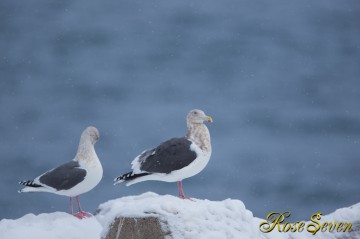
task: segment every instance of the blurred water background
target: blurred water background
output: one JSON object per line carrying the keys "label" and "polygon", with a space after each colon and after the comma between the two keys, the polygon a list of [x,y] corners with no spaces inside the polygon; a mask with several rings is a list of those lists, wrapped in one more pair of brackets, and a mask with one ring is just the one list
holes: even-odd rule
{"label": "blurred water background", "polygon": [[185,116],[190,109],[201,108],[215,120],[208,125],[212,136],[213,152],[210,163],[202,173],[184,181],[185,194],[192,197],[219,200],[228,198],[241,199],[254,215],[263,218],[271,211],[292,210],[292,219],[309,219],[311,214],[319,211],[325,214],[360,201],[360,107],[360,2],[356,0],[335,1],[239,0],[159,1],[119,0],[99,1],[87,0],[69,1],[24,1],[2,0],[0,6],[0,171],[1,176],[0,218],[16,218],[28,213],[39,213],[68,210],[68,198],[50,194],[18,194],[18,181],[31,178],[74,157],[81,132],[90,124],[100,129],[101,139],[95,146],[105,172],[102,182],[92,191],[80,197],[84,208],[93,213],[99,204],[113,198],[151,191],[161,194],[177,194],[176,183],[146,182],[129,187],[112,185],[114,177],[129,170],[132,159],[144,150],[172,137],[185,135]]}

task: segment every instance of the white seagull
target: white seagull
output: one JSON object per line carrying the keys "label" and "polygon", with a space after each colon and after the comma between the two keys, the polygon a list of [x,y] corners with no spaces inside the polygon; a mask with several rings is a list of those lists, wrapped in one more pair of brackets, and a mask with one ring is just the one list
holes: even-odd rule
{"label": "white seagull", "polygon": [[[70,213],[80,219],[87,217],[91,217],[92,215],[86,212],[82,211],[79,200],[79,195],[87,192],[94,188],[99,183],[102,178],[103,174],[102,166],[96,153],[94,147],[94,145],[100,137],[99,132],[95,127],[90,126],[84,130],[81,136],[79,146],[75,158],[71,161],[61,165],[44,173],[32,180],[22,181],[18,183],[27,187],[22,188],[18,193],[27,192],[47,192],[70,197]],[[78,208],[78,213],[74,214],[73,208],[72,197],[76,197]]]}
{"label": "white seagull", "polygon": [[211,154],[211,146],[209,130],[203,122],[205,121],[212,122],[212,118],[206,115],[202,110],[194,109],[189,112],[187,116],[187,133],[185,137],[171,139],[162,143],[155,148],[143,152],[132,161],[132,171],[115,178],[115,184],[126,181],[128,186],[142,181],[155,180],[169,182],[178,182],[178,194],[180,198],[186,198],[182,187],[182,180],[194,176],[203,170],[209,161]]}

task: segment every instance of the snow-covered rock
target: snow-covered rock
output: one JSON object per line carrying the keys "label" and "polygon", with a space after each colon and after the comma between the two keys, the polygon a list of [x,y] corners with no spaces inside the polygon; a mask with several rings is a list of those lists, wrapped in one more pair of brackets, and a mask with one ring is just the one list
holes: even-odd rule
{"label": "snow-covered rock", "polygon": [[208,239],[231,238],[258,238],[259,233],[257,228],[254,225],[254,218],[251,212],[245,209],[244,205],[241,201],[228,199],[221,201],[211,201],[207,200],[193,199],[195,201],[185,200],[170,195],[160,196],[154,193],[145,193],[138,196],[125,197],[118,199],[112,200],[100,205],[100,211],[97,218],[104,227],[103,238],[107,234],[107,230],[115,218],[120,217],[134,218],[151,217],[159,217],[160,221],[164,222],[171,232],[171,238],[204,238]]}
{"label": "snow-covered rock", "polygon": [[[321,222],[353,222],[352,232],[346,232],[332,233],[319,231],[314,235],[305,230],[302,232],[279,232],[276,228],[267,234],[260,231],[259,225],[266,220],[254,217],[252,213],[246,209],[244,205],[240,200],[228,199],[221,201],[213,201],[197,199],[193,201],[180,199],[176,197],[167,195],[161,196],[154,193],[145,193],[138,196],[125,197],[109,201],[100,205],[97,218],[103,226],[102,238],[114,239],[106,236],[109,230],[115,222],[115,228],[121,229],[115,219],[138,219],[152,217],[158,218],[164,229],[165,234],[165,238],[183,239],[194,238],[199,239],[203,238],[229,239],[234,238],[251,239],[255,238],[270,239],[291,239],[295,238],[300,239],[332,239],[349,238],[353,239],[360,238],[360,203],[350,207],[336,210],[334,213],[322,217]],[[285,220],[292,222],[291,217]],[[170,236],[165,232],[171,231]]]}
{"label": "snow-covered rock", "polygon": [[[100,205],[95,217],[87,219],[80,220],[66,213],[58,212],[38,215],[28,214],[16,220],[4,219],[0,221],[0,238],[20,239],[25,238],[64,238],[68,239],[77,238],[97,239],[104,238],[124,238],[119,233],[129,235],[134,232],[138,232],[134,238],[140,239],[146,234],[148,239],[150,234],[159,234],[153,238],[196,239],[207,238],[226,239],[234,238],[251,239],[255,238],[264,239],[323,239],[336,239],[340,238],[351,239],[360,239],[360,203],[347,208],[339,209],[333,213],[322,217],[321,221],[334,222],[352,222],[352,231],[335,233],[319,232],[314,235],[306,231],[293,233],[287,232],[279,232],[275,229],[269,233],[264,233],[259,230],[260,223],[266,220],[254,217],[240,200],[228,199],[221,201],[213,201],[198,199],[193,201],[180,199],[169,195],[162,196],[149,192],[136,196],[130,196],[112,200]],[[116,228],[112,235],[108,235],[112,228]],[[290,216],[287,221],[292,221]]]}

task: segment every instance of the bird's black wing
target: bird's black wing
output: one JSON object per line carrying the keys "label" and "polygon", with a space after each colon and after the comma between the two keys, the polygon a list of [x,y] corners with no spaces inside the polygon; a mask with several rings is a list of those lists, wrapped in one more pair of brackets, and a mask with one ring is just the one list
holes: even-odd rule
{"label": "bird's black wing", "polygon": [[79,163],[76,161],[71,161],[49,171],[45,173],[39,177],[39,182],[48,186],[56,189],[57,191],[62,190],[67,190],[73,187],[83,181],[86,175],[86,170],[81,168],[80,167]]}
{"label": "bird's black wing", "polygon": [[184,138],[174,138],[164,142],[157,147],[153,149],[144,152],[139,156],[140,166],[140,170],[144,172],[157,173],[169,173],[173,171],[181,169],[187,166],[194,161],[197,157],[196,152],[191,149],[190,146],[193,143],[187,139],[183,137]]}

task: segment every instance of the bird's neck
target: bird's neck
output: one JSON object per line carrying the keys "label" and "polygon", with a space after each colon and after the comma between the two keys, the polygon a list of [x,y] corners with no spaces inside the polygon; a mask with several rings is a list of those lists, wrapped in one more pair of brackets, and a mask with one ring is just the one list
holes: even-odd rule
{"label": "bird's neck", "polygon": [[98,162],[96,161],[99,161],[95,151],[94,146],[90,141],[91,140],[80,140],[79,146],[76,154],[75,159],[80,162],[78,163],[83,163],[87,165],[97,164]]}
{"label": "bird's neck", "polygon": [[211,152],[211,147],[210,134],[208,129],[205,124],[201,123],[191,123],[193,124],[188,123],[187,126],[187,133],[186,138],[194,142],[205,152]]}

